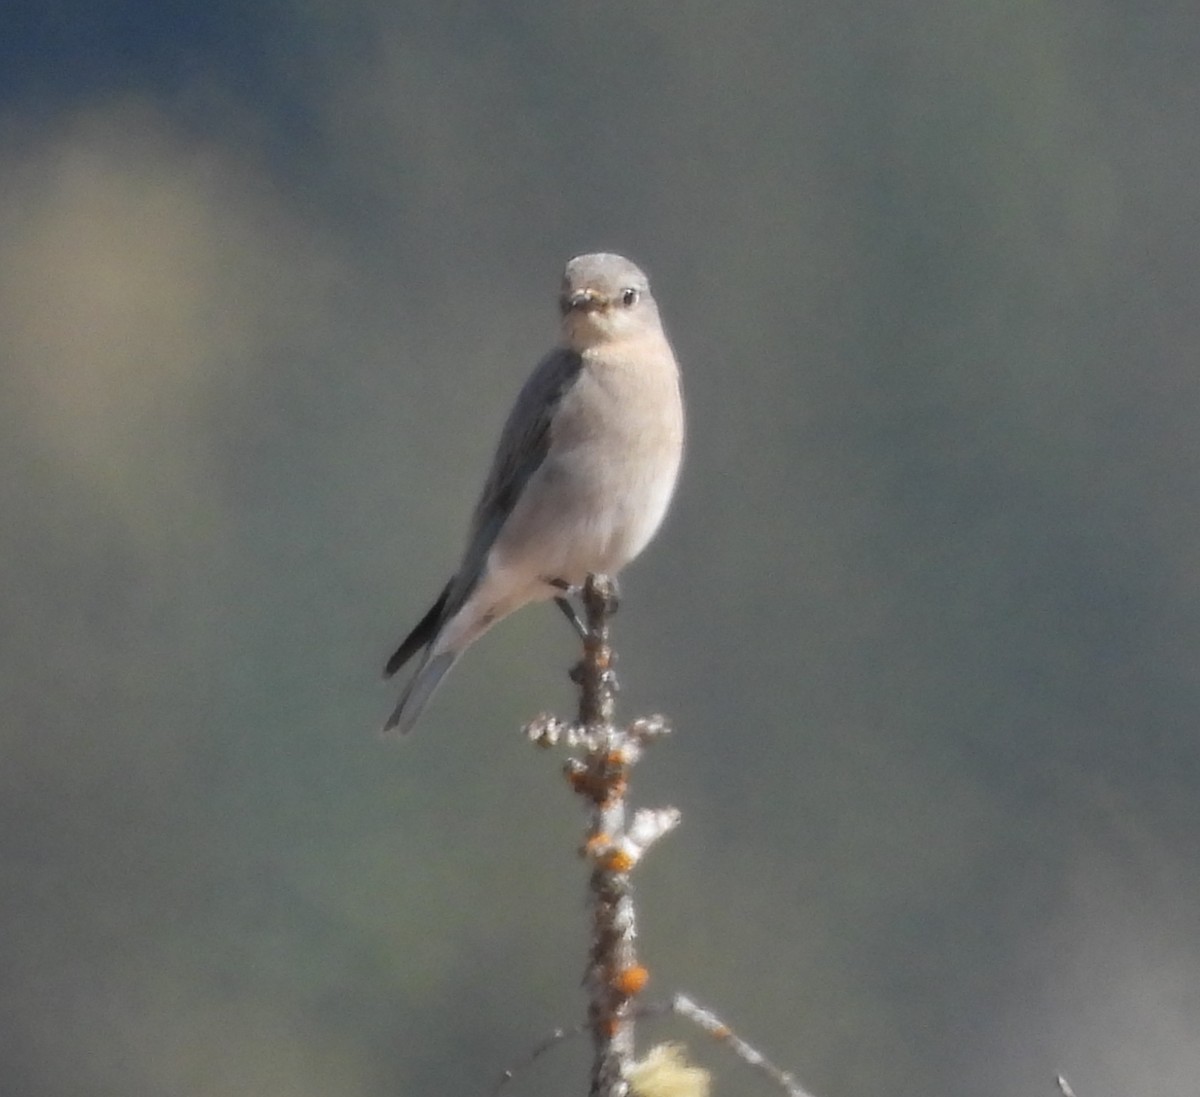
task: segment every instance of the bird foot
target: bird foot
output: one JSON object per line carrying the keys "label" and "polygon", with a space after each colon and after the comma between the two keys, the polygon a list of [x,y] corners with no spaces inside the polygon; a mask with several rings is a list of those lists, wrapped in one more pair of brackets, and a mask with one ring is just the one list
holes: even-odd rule
{"label": "bird foot", "polygon": [[580,638],[586,638],[588,634],[587,626],[581,618],[574,606],[566,596],[559,596],[554,599],[555,603],[577,632]]}
{"label": "bird foot", "polygon": [[617,612],[620,602],[619,588],[615,579],[604,575],[590,575],[582,587],[575,586],[560,578],[545,578],[545,583],[564,593],[554,598],[555,603],[582,639],[586,639],[589,634],[588,626],[570,599],[570,595],[580,594],[586,608],[593,609],[599,599],[599,607],[604,616],[611,617]]}

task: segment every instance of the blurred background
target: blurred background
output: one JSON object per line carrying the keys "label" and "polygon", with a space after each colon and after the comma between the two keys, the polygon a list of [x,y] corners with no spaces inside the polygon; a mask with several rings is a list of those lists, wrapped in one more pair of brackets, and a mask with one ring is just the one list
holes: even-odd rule
{"label": "blurred background", "polygon": [[[634,799],[683,809],[684,823],[638,870],[643,954],[658,998],[681,988],[712,1007],[821,1097],[1048,1097],[1060,1069],[1082,1097],[1192,1097],[1200,1071],[1200,514],[1200,260],[1200,7],[1175,0],[834,2],[275,0],[261,3],[8,2],[0,49],[0,1092],[28,1096],[479,1094],[550,1029],[581,1016],[585,935],[579,815],[553,757],[531,751],[518,731],[538,711],[572,712],[573,637],[552,607],[526,609],[465,658],[410,741],[374,737],[398,690],[378,680],[383,660],[448,578],[505,411],[554,335],[561,264],[581,250],[623,250],[648,269],[685,371],[690,451],[672,516],[649,552],[625,574],[617,624],[625,715],[668,712],[678,733],[643,760]],[[583,1092],[588,1048],[580,1041],[541,1060],[509,1093]],[[774,1091],[685,1029],[659,1023],[642,1035],[684,1037],[720,1069],[717,1094]]]}

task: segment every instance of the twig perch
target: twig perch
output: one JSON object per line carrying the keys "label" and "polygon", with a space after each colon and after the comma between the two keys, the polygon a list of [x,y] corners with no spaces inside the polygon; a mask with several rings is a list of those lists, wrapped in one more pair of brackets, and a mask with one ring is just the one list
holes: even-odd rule
{"label": "twig perch", "polygon": [[637,812],[628,825],[625,798],[629,772],[646,742],[668,732],[664,719],[657,717],[620,728],[613,724],[617,688],[614,653],[609,645],[608,623],[618,604],[613,583],[605,576],[590,576],[582,592],[584,616],[583,658],[571,674],[581,690],[577,722],[569,726],[551,717],[541,717],[526,729],[532,740],[546,747],[562,741],[584,752],[566,763],[565,772],[573,790],[588,802],[589,818],[582,854],[591,862],[588,890],[592,937],[584,981],[588,996],[588,1025],[594,1048],[590,1097],[623,1097],[628,1090],[627,1076],[635,1058],[633,1000],[645,985],[649,974],[638,962],[635,945],[637,927],[629,872],[652,843],[679,824],[679,813],[673,809]]}
{"label": "twig perch", "polygon": [[[557,1030],[541,1043],[522,1065],[528,1065],[558,1043],[585,1030],[591,1033],[594,1050],[589,1097],[627,1097],[637,1066],[635,1059],[634,1022],[638,1017],[672,1011],[691,1020],[781,1087],[789,1097],[810,1097],[788,1074],[778,1069],[713,1015],[679,994],[666,1006],[639,1005],[635,1000],[649,978],[636,953],[636,922],[630,873],[650,846],[680,823],[680,813],[675,808],[639,809],[628,820],[625,798],[630,772],[646,744],[670,732],[663,716],[636,720],[625,729],[614,726],[615,700],[618,686],[607,625],[617,606],[615,587],[606,576],[590,576],[582,591],[584,657],[571,673],[581,692],[577,721],[570,724],[548,715],[539,716],[525,731],[535,744],[548,748],[561,743],[583,751],[563,767],[572,789],[588,803],[589,819],[581,854],[591,862],[588,889],[592,936],[584,982],[589,1000],[586,1026]],[[663,1071],[675,1071],[674,1085],[685,1075],[696,1093],[707,1092],[707,1074],[678,1061],[672,1047],[653,1049],[641,1066],[659,1057]],[[515,1068],[505,1071],[497,1090],[514,1076]]]}
{"label": "twig perch", "polygon": [[583,592],[586,630],[584,656],[575,673],[580,687],[579,723],[593,739],[583,761],[568,765],[567,772],[576,791],[592,803],[584,851],[594,862],[588,885],[593,935],[585,981],[589,998],[588,1018],[594,1049],[590,1097],[618,1097],[625,1092],[625,1079],[635,1054],[633,1021],[628,1009],[631,1000],[646,982],[645,969],[638,967],[635,947],[636,925],[628,871],[632,864],[618,852],[616,844],[624,837],[627,772],[632,760],[624,745],[625,736],[612,724],[617,686],[613,653],[608,642],[608,617],[616,609],[615,593],[609,580],[591,576]]}

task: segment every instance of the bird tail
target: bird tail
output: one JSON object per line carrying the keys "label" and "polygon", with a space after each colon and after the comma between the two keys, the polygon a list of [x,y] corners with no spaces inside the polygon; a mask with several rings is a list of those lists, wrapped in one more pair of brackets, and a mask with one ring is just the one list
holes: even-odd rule
{"label": "bird tail", "polygon": [[404,690],[399,701],[381,731],[386,736],[403,736],[409,732],[438,687],[442,679],[458,659],[459,651],[446,650],[438,653],[427,653],[414,675]]}

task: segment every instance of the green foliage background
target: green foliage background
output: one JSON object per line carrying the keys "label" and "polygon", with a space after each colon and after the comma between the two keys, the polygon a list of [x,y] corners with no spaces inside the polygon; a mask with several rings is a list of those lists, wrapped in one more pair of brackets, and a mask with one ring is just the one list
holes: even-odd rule
{"label": "green foliage background", "polygon": [[[681,987],[714,1007],[822,1097],[1037,1097],[1061,1068],[1081,1094],[1192,1095],[1200,1072],[1200,805],[1199,332],[1200,8],[1167,0],[798,3],[292,0],[185,10],[129,0],[49,5],[16,0],[0,56],[0,1091],[31,1097],[478,1093],[549,1028],[579,1016],[584,939],[576,812],[551,760],[523,746],[516,729],[542,708],[569,712],[572,638],[552,610],[526,610],[469,655],[412,740],[399,747],[372,736],[393,698],[376,677],[384,655],[445,581],[508,401],[552,336],[560,264],[579,250],[622,249],[649,269],[685,370],[691,430],[685,477],[667,528],[626,578],[618,631],[627,713],[669,712],[678,735],[642,764],[636,794],[684,810],[684,826],[641,869],[642,945],[660,996]],[[512,1092],[582,1092],[582,1047],[545,1061]],[[717,1092],[770,1092],[727,1063]]]}

